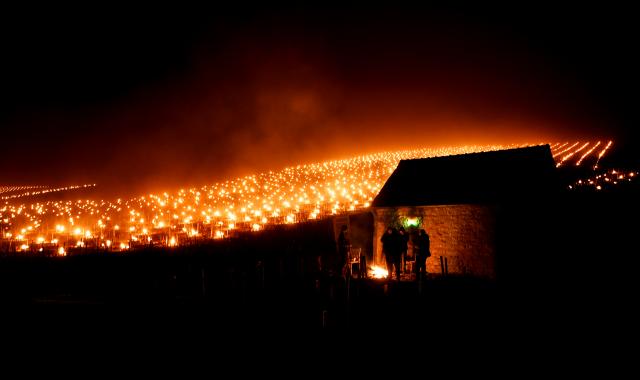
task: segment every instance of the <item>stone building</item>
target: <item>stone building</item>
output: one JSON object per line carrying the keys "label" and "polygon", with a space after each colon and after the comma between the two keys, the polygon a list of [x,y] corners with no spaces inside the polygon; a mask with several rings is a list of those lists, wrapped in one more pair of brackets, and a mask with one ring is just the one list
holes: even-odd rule
{"label": "stone building", "polygon": [[[517,149],[401,161],[372,203],[373,221],[373,260],[380,265],[384,263],[380,239],[388,226],[403,227],[413,234],[423,228],[430,234],[432,256],[427,262],[427,270],[432,273],[442,272],[440,257],[447,258],[448,272],[452,274],[465,274],[488,278],[496,278],[497,258],[501,255],[518,254],[513,241],[507,237],[513,225],[519,223],[518,219],[531,217],[518,212],[520,208],[528,213],[535,212],[536,207],[528,207],[556,194],[558,190],[556,168],[549,145],[544,145]],[[410,242],[408,255],[412,255],[412,246]]]}

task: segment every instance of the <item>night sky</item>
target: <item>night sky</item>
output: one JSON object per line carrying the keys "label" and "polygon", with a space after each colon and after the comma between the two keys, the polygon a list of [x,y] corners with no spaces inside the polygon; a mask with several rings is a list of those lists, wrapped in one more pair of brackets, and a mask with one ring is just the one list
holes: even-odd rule
{"label": "night sky", "polygon": [[135,191],[201,184],[290,165],[345,157],[382,150],[460,144],[612,139],[632,142],[637,116],[638,60],[635,56],[637,28],[633,11],[615,8],[502,5],[469,8],[352,7],[296,8],[118,8],[54,8],[4,9],[0,14],[0,150],[0,184],[67,184],[93,182],[110,191]]}

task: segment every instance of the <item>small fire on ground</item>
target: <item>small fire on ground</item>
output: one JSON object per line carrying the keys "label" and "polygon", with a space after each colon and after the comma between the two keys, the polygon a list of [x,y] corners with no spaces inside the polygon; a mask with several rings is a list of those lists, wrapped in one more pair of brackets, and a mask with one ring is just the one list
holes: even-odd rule
{"label": "small fire on ground", "polygon": [[369,276],[378,279],[388,278],[388,270],[382,267],[378,266],[373,266],[369,267]]}

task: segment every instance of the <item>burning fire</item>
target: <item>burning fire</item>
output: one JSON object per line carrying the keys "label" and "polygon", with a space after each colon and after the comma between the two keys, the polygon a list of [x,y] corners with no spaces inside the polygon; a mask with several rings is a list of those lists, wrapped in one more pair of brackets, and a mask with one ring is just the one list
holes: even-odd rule
{"label": "burning fire", "polygon": [[369,272],[370,276],[377,279],[381,279],[386,278],[388,277],[388,273],[387,269],[377,266],[373,266],[369,267]]}
{"label": "burning fire", "polygon": [[47,186],[0,186],[0,194],[7,193],[11,193],[11,195],[4,196],[0,196],[0,200],[6,200],[24,197],[39,195],[48,193],[61,192],[91,187],[95,187],[97,184],[87,184],[78,186],[74,185],[65,187],[54,188],[50,188]]}
{"label": "burning fire", "polygon": [[[271,171],[234,179],[198,188],[188,188],[173,192],[162,192],[129,199],[102,200],[90,199],[71,201],[26,201],[29,197],[45,193],[68,191],[95,186],[94,184],[54,189],[42,186],[1,186],[0,225],[5,238],[35,243],[38,237],[48,236],[61,242],[78,241],[77,246],[97,244],[108,239],[116,246],[128,245],[130,241],[149,241],[153,234],[164,236],[154,240],[170,246],[179,245],[184,238],[201,239],[233,237],[232,230],[260,231],[269,225],[304,222],[367,208],[401,160],[441,156],[524,147],[532,144],[461,146],[432,149],[419,149],[377,153],[348,159],[289,167],[278,171]],[[612,141],[583,142],[553,143],[550,148],[558,166],[588,166],[594,170],[612,145]],[[594,172],[593,184],[614,183],[623,180],[619,175],[604,175]],[[628,172],[623,179],[631,180],[636,173]]]}

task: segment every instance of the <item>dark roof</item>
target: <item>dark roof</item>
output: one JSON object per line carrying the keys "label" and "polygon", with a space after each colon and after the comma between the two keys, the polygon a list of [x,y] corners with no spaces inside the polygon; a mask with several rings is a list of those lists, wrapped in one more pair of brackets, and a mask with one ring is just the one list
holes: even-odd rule
{"label": "dark roof", "polygon": [[481,203],[499,203],[516,200],[523,200],[529,197],[542,197],[550,194],[557,190],[556,168],[549,145],[488,152],[401,161],[372,203],[372,207],[389,207],[446,204]]}

